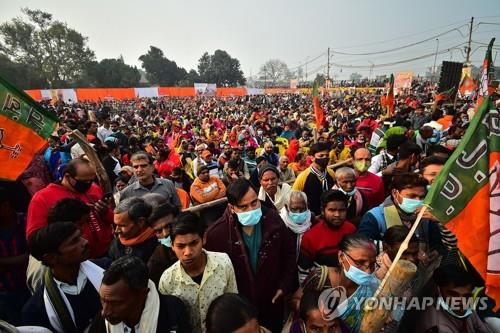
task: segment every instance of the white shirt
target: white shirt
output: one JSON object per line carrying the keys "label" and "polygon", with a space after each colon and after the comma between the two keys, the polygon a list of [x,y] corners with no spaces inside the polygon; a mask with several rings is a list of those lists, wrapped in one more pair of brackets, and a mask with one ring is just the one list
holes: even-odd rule
{"label": "white shirt", "polygon": [[[132,329],[128,327],[128,326],[124,324],[124,333],[128,333],[132,332]],[[139,330],[140,324],[140,322],[134,327],[135,333],[140,333],[140,328]]]}
{"label": "white shirt", "polygon": [[53,278],[56,284],[61,291],[67,294],[72,295],[79,295],[80,293],[84,288],[87,282],[87,278],[85,274],[83,273],[81,269],[80,268],[77,279],[77,284],[75,285],[71,285],[64,282],[58,281],[55,277]]}
{"label": "white shirt", "polygon": [[[370,172],[375,174],[379,176],[381,176],[381,169],[383,161],[383,157],[381,152],[380,154],[374,156],[371,160],[371,164],[368,170]],[[392,159],[395,157],[387,152],[385,152],[386,155]]]}
{"label": "white shirt", "polygon": [[99,126],[97,132],[97,136],[102,143],[104,143],[105,139],[113,133],[110,129],[107,129],[102,126]]}

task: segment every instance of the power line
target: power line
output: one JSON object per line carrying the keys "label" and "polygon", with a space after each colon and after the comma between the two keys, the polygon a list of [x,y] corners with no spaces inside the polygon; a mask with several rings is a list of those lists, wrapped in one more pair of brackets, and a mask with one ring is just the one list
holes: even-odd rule
{"label": "power line", "polygon": [[458,31],[465,39],[465,37],[459,29],[460,28],[468,25],[462,25],[461,27],[455,28],[425,39],[424,40],[412,43],[402,46],[386,50],[373,52],[361,53],[350,53],[335,51],[331,51],[332,53],[346,55],[357,56],[372,55],[379,54],[388,53],[407,48],[427,42],[431,40],[434,40],[439,37],[445,35],[454,31]]}
{"label": "power line", "polygon": [[[434,56],[436,55],[436,52],[433,52],[428,54],[412,58],[394,62],[381,64],[369,65],[347,65],[335,63],[332,63],[333,66],[344,68],[375,68],[386,67],[392,65],[406,63]],[[447,53],[451,50],[455,49],[459,49],[459,47],[467,43],[463,43],[453,47],[442,50],[438,52],[437,53],[438,55]]]}
{"label": "power line", "polygon": [[340,49],[356,48],[359,47],[368,46],[381,44],[394,41],[397,40],[406,38],[423,34],[432,31],[444,28],[461,23],[468,22],[468,18],[463,20],[457,21],[449,24],[429,29],[416,33],[405,35],[387,40],[378,41],[369,43],[355,45],[349,46],[342,46],[338,48]]}

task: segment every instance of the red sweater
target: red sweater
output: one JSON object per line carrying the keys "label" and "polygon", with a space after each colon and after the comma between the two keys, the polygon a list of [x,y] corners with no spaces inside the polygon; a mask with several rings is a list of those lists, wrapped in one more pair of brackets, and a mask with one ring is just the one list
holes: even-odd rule
{"label": "red sweater", "polygon": [[[33,196],[28,209],[26,235],[27,239],[34,231],[47,225],[47,218],[49,210],[61,199],[70,198],[78,199],[87,204],[91,204],[97,201],[103,197],[103,193],[99,186],[95,184],[84,194],[72,192],[62,185],[51,183],[45,188],[39,191]],[[113,237],[112,222],[113,224],[113,212],[110,208],[107,212],[99,215],[91,210],[90,222],[84,224],[82,232],[83,236],[89,241],[90,254],[91,258],[100,257],[106,253]]]}
{"label": "red sweater", "polygon": [[323,256],[337,255],[339,250],[338,246],[344,235],[350,234],[356,232],[356,227],[348,221],[345,221],[337,230],[327,225],[322,217],[318,220],[321,221],[304,233],[301,244],[301,248],[300,250],[303,255],[311,260],[317,260],[318,255]]}
{"label": "red sweater", "polygon": [[385,198],[384,184],[383,183],[382,178],[368,171],[364,176],[358,176],[356,183],[356,188],[362,192],[367,200],[367,204],[369,209],[373,208],[383,202]]}

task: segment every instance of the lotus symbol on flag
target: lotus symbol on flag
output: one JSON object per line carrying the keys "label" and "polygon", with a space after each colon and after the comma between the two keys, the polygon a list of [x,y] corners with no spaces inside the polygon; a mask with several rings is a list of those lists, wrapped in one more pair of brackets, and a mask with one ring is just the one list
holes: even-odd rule
{"label": "lotus symbol on flag", "polygon": [[10,157],[14,159],[18,157],[22,149],[22,146],[19,144],[14,145],[16,146],[10,146],[3,144],[4,135],[4,131],[6,131],[2,128],[0,128],[0,149],[2,149],[10,151]]}

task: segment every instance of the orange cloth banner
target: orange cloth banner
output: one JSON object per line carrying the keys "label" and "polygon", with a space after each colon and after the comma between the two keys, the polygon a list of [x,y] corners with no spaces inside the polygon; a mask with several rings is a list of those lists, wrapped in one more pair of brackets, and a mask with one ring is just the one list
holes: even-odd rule
{"label": "orange cloth banner", "polygon": [[25,90],[26,93],[32,98],[37,101],[41,101],[42,99],[42,97],[41,90]]}
{"label": "orange cloth banner", "polygon": [[165,96],[182,97],[195,96],[195,91],[194,87],[160,87],[159,86],[158,91],[159,96]]}
{"label": "orange cloth banner", "polygon": [[96,101],[100,99],[100,100],[111,99],[119,100],[130,99],[135,99],[135,92],[134,88],[80,88],[76,90],[77,97],[79,101],[88,100]]}
{"label": "orange cloth banner", "polygon": [[245,96],[247,92],[246,88],[217,88],[216,92],[216,96],[220,97],[223,96]]}

